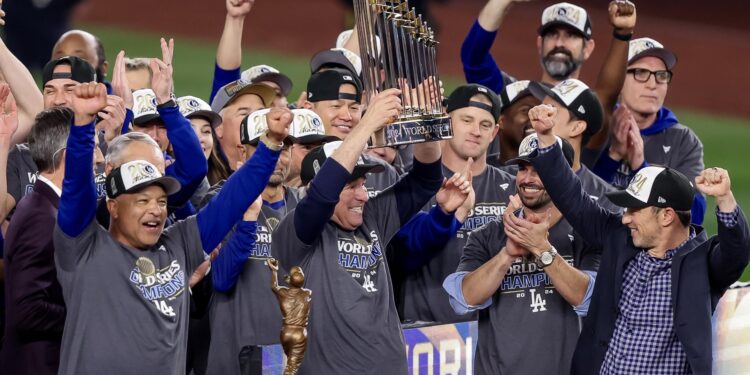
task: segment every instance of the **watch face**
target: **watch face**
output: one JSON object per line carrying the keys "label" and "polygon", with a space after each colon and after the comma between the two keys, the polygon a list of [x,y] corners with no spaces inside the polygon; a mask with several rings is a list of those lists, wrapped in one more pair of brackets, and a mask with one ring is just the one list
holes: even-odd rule
{"label": "watch face", "polygon": [[542,263],[546,266],[551,264],[553,260],[553,255],[549,252],[545,252],[541,255],[540,259]]}

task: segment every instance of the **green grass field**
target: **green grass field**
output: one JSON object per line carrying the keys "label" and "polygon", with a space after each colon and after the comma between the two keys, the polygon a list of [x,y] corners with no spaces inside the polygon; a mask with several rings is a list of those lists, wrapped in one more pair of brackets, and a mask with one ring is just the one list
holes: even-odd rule
{"label": "green grass field", "polygon": [[[743,207],[750,207],[750,169],[744,163],[738,151],[744,149],[746,141],[750,139],[750,120],[716,116],[676,108],[675,111],[682,123],[689,125],[698,135],[704,144],[705,162],[706,166],[720,166],[728,169],[731,173],[733,189],[737,199]],[[177,95],[194,95],[207,99],[211,87],[217,40],[211,43],[185,38],[175,38],[175,54],[174,61],[175,87]],[[99,36],[105,45],[110,64],[114,65],[114,58],[120,49],[124,49],[129,57],[160,57],[159,39],[160,35],[112,28],[94,27],[86,27],[85,29]],[[303,89],[309,75],[308,56],[294,56],[271,51],[254,49],[243,51],[243,68],[262,63],[272,65],[289,76],[296,84],[290,97],[290,101],[294,101]],[[716,219],[713,213],[714,202],[709,198],[705,226],[709,234],[716,234]],[[444,77],[447,93],[461,82],[461,77]],[[750,267],[741,278],[746,281],[750,280]]]}

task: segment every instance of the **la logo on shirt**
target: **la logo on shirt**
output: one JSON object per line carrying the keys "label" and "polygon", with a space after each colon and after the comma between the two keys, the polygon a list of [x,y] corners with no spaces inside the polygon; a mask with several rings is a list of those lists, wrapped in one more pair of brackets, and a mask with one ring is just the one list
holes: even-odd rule
{"label": "la logo on shirt", "polygon": [[352,278],[356,281],[368,292],[377,292],[376,284],[378,272],[378,268],[382,262],[382,248],[375,231],[371,231],[369,239],[362,238],[356,234],[351,237],[339,237],[337,242],[338,256],[338,262],[341,267],[350,274]]}

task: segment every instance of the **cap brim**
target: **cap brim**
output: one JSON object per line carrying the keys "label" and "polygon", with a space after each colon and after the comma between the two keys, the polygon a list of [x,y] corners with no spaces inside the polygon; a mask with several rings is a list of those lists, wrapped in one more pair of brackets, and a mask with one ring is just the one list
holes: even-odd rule
{"label": "cap brim", "polygon": [[146,115],[138,116],[133,119],[133,125],[138,126],[160,118],[160,114],[148,114]]}
{"label": "cap brim", "polygon": [[213,128],[214,128],[221,124],[223,121],[222,117],[217,113],[213,111],[204,110],[200,110],[192,113],[187,117],[188,119],[194,117],[201,117],[207,119]]}
{"label": "cap brim", "polygon": [[611,192],[605,193],[605,196],[614,204],[620,207],[637,209],[646,207],[648,206],[647,202],[639,200],[628,193],[627,190],[619,190]]}
{"label": "cap brim", "polygon": [[518,165],[521,163],[525,163],[532,164],[531,160],[527,157],[517,157],[506,161],[504,165],[508,166],[513,165]]}
{"label": "cap brim", "polygon": [[351,180],[355,180],[359,178],[365,177],[367,173],[380,173],[385,171],[384,165],[372,163],[374,164],[362,164],[356,165],[351,175]]}
{"label": "cap brim", "polygon": [[552,21],[544,25],[541,25],[538,30],[538,35],[543,36],[546,31],[551,28],[556,27],[564,27],[575,32],[581,36],[586,39],[591,39],[591,36],[586,34],[582,31],[576,27],[568,23],[561,21]]}
{"label": "cap brim", "polygon": [[650,48],[639,53],[632,57],[628,62],[628,64],[632,64],[635,61],[643,57],[649,56],[659,58],[664,62],[667,69],[670,70],[676,65],[677,59],[676,55],[670,51],[666,49],[662,48]]}
{"label": "cap brim", "polygon": [[522,99],[531,96],[532,96],[536,97],[531,93],[529,89],[528,88],[519,92],[514,98],[514,99],[508,102],[503,104],[500,112],[503,113],[510,107]]}
{"label": "cap brim", "polygon": [[300,137],[290,137],[295,144],[301,144],[306,145],[318,143],[324,143],[336,141],[340,141],[341,139],[335,136],[328,135],[314,134],[307,135]]}
{"label": "cap brim", "polygon": [[569,108],[560,97],[556,93],[552,91],[552,89],[543,84],[537,82],[533,82],[529,84],[528,89],[531,94],[532,95],[541,101],[543,101],[546,96],[549,96],[565,108]]}
{"label": "cap brim", "polygon": [[172,195],[180,191],[181,187],[180,182],[176,179],[170,176],[164,176],[159,178],[155,179],[139,184],[133,186],[129,189],[123,192],[122,194],[129,194],[134,193],[140,190],[149,186],[156,185],[160,185],[165,191],[167,195]]}
{"label": "cap brim", "polygon": [[281,91],[284,96],[288,96],[291,90],[293,85],[291,79],[282,73],[277,73],[269,72],[261,74],[253,79],[252,83],[258,83],[264,81],[274,82],[280,87]]}

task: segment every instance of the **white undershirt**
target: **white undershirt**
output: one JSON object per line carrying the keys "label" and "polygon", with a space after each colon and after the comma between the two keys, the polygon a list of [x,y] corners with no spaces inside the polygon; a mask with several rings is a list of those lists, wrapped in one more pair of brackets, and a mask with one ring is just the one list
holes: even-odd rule
{"label": "white undershirt", "polygon": [[45,183],[52,188],[55,193],[56,193],[58,197],[61,197],[61,193],[62,193],[61,189],[56,186],[52,181],[45,177],[40,174],[38,174],[36,178]]}

